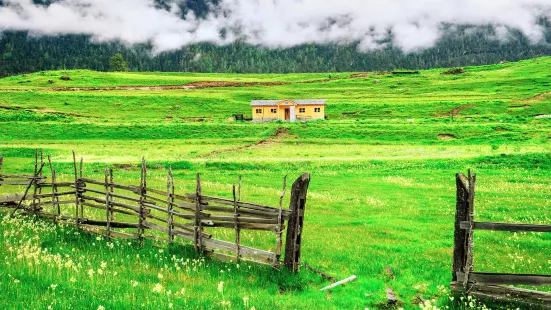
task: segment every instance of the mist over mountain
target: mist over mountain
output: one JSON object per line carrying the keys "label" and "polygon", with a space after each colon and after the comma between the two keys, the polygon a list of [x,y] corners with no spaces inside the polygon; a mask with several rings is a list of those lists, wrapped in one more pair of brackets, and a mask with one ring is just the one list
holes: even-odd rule
{"label": "mist over mountain", "polygon": [[108,57],[119,51],[129,63],[131,71],[250,72],[259,73],[391,70],[397,68],[419,69],[495,63],[504,60],[512,61],[551,54],[551,4],[543,0],[506,0],[495,2],[440,0],[419,0],[413,6],[402,0],[383,2],[352,0],[327,3],[311,0],[246,1],[242,0],[120,0],[115,2],[106,0],[66,0],[62,1],[42,0],[0,0],[0,76],[44,70],[87,68],[97,70],[108,70]]}

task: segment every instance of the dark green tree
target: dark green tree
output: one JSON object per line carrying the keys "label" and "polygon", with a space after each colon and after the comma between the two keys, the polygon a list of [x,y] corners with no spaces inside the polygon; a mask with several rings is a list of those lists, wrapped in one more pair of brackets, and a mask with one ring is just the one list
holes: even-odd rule
{"label": "dark green tree", "polygon": [[126,61],[124,60],[122,55],[120,53],[116,53],[116,54],[109,58],[109,65],[110,71],[115,72],[124,72],[129,71],[128,65]]}

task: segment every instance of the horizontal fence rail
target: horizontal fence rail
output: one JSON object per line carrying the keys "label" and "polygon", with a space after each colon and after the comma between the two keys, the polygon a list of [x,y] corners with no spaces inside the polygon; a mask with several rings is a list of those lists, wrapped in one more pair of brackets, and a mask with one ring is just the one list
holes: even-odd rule
{"label": "horizontal fence rail", "polygon": [[476,175],[471,175],[470,170],[467,176],[460,174],[456,174],[456,210],[454,240],[454,252],[451,287],[454,291],[471,295],[481,298],[488,298],[498,301],[504,301],[513,302],[533,308],[540,308],[551,309],[551,293],[512,287],[505,285],[551,286],[551,275],[529,274],[496,273],[478,272],[473,271],[473,254],[474,247],[473,236],[474,230],[482,230],[516,232],[551,232],[551,225],[486,222],[475,222],[474,217],[474,203]]}
{"label": "horizontal fence rail", "polygon": [[[241,176],[232,189],[232,199],[203,195],[200,175],[196,175],[196,189],[194,193],[176,193],[172,171],[169,166],[165,191],[148,187],[146,160],[142,159],[139,186],[125,185],[115,182],[113,170],[106,166],[103,179],[88,178],[83,176],[83,159],[78,164],[73,151],[73,164],[74,182],[58,182],[56,171],[49,155],[46,164],[42,153],[37,151],[35,155],[34,175],[20,175],[0,174],[0,190],[6,186],[26,186],[25,192],[0,197],[0,206],[11,210],[12,214],[19,211],[25,214],[34,214],[49,218],[55,222],[64,221],[83,229],[102,234],[107,238],[148,239],[172,243],[190,242],[198,252],[233,261],[248,260],[276,267],[284,265],[297,273],[300,263],[300,245],[302,238],[304,211],[310,176],[307,172],[298,178],[292,186],[289,208],[282,208],[286,187],[285,177],[279,207],[274,207],[241,201]],[[273,250],[265,250],[241,244],[242,231],[266,231],[274,236]],[[229,229],[236,236],[232,241],[215,239],[218,229]],[[50,178],[44,176],[42,169],[45,165],[50,168]],[[100,210],[104,218],[96,218],[98,213],[90,210]],[[283,233],[286,229],[286,245],[283,245]],[[281,260],[282,248],[285,248],[285,259]],[[5,159],[0,156],[0,170]]]}

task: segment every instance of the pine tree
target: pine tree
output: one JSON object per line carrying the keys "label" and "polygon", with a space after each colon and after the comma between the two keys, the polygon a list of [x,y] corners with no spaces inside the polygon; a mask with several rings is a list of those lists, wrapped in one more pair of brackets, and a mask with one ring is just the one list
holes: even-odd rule
{"label": "pine tree", "polygon": [[124,72],[129,71],[128,65],[126,61],[124,60],[122,54],[118,53],[114,55],[109,59],[109,65],[110,71],[115,72]]}

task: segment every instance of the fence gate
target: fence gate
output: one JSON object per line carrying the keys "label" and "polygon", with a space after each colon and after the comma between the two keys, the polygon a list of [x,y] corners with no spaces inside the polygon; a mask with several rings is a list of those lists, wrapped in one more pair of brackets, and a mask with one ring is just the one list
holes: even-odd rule
{"label": "fence gate", "polygon": [[511,287],[507,285],[551,286],[551,275],[525,274],[474,272],[474,251],[473,234],[475,230],[486,230],[516,232],[551,232],[551,225],[514,224],[510,223],[479,222],[475,221],[474,205],[476,176],[469,171],[468,175],[456,174],[456,187],[457,185],[453,265],[451,288],[454,292],[471,295],[480,299],[490,299],[496,301],[512,302],[533,308],[540,308],[551,309],[551,293],[537,291]]}
{"label": "fence gate", "polygon": [[[141,163],[139,186],[117,183],[112,168],[105,166],[103,178],[96,179],[84,177],[82,157],[79,163],[73,151],[73,168],[74,178],[62,182],[57,180],[55,167],[50,157],[45,158],[37,151],[35,155],[34,173],[30,175],[18,175],[0,174],[0,188],[12,185],[23,186],[25,191],[0,198],[0,207],[11,209],[12,214],[18,211],[50,218],[55,222],[63,221],[83,229],[102,234],[107,238],[150,239],[171,243],[190,242],[198,252],[233,261],[247,260],[276,267],[283,265],[297,273],[299,269],[305,206],[310,177],[308,172],[299,177],[292,186],[289,208],[283,208],[283,201],[286,189],[286,177],[284,181],[278,208],[242,201],[241,192],[241,177],[228,194],[228,198],[208,196],[203,192],[200,174],[196,175],[196,187],[193,193],[176,193],[172,171],[168,168],[165,188],[153,188],[148,182],[147,165],[144,158]],[[264,231],[263,248],[248,246],[242,237],[245,230]],[[51,171],[49,180],[43,173],[45,166]],[[232,235],[221,233],[224,229],[231,230]],[[0,155],[0,169],[5,160]],[[281,260],[283,247],[286,256]],[[283,243],[286,228],[285,248]],[[215,238],[217,234],[226,238]]]}

